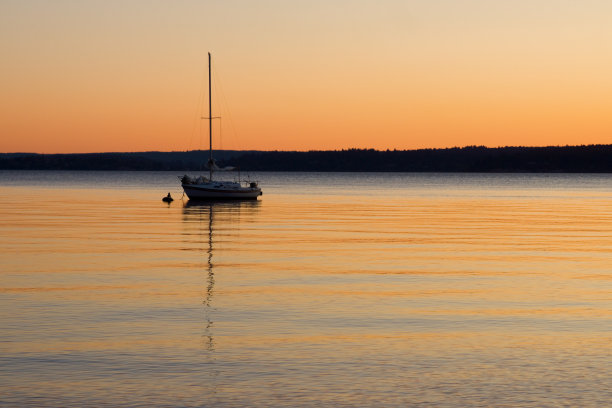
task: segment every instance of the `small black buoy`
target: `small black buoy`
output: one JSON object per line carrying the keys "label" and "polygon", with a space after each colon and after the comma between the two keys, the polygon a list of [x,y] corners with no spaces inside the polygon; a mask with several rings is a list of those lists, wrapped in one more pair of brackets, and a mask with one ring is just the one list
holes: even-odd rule
{"label": "small black buoy", "polygon": [[162,201],[165,202],[169,203],[175,200],[172,198],[170,193],[168,193],[163,199],[162,197]]}

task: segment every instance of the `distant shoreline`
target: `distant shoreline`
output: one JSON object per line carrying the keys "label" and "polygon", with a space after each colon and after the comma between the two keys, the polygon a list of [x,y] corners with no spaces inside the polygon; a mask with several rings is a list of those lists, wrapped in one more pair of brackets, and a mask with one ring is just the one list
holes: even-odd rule
{"label": "distant shoreline", "polygon": [[[515,147],[490,148],[479,146],[437,149],[397,150],[353,149],[329,151],[235,151],[227,150],[215,151],[215,157],[221,165],[236,165],[246,171],[265,171],[402,172],[474,172],[497,173],[612,173],[612,145],[584,145],[580,146]],[[182,152],[81,153],[74,154],[0,153],[0,170],[102,170],[197,171],[206,169],[203,164],[207,161],[207,152],[198,150]]]}

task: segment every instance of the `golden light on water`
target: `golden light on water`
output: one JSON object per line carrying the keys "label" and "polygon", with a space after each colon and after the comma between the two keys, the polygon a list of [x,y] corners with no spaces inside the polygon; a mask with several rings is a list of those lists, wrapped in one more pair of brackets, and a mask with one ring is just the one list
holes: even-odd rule
{"label": "golden light on water", "polygon": [[179,395],[186,405],[337,405],[404,406],[410,402],[448,406],[505,404],[538,406],[564,401],[583,406],[600,406],[608,400],[611,282],[609,270],[612,242],[608,233],[612,220],[607,175],[296,174],[262,173],[262,184],[268,186],[261,200],[249,203],[161,203],[159,191],[174,191],[171,185],[154,186],[165,173],[37,173],[40,181],[3,185],[6,199],[1,207],[2,280],[0,318],[3,329],[3,380],[8,401],[60,401],[85,405],[126,401],[154,406],[173,403]]}

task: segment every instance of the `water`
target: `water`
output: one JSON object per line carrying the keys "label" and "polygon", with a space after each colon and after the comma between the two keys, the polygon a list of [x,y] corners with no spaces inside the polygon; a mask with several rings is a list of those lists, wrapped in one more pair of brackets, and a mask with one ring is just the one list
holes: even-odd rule
{"label": "water", "polygon": [[0,406],[263,406],[428,406],[451,407],[476,406],[607,406],[612,398],[612,177],[607,175],[542,175],[254,173],[265,193],[258,202],[204,204],[162,203],[161,199],[169,190],[178,200],[177,173],[133,172],[4,172],[0,172],[0,206]]}

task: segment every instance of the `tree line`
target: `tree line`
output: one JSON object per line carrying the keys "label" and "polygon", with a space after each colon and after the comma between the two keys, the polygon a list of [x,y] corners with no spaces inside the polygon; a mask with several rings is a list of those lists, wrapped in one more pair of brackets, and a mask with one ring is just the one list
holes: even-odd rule
{"label": "tree line", "polygon": [[[268,171],[409,172],[563,172],[612,173],[612,145],[584,145],[580,146],[516,147],[489,148],[482,146],[473,146],[439,149],[397,150],[354,149],[325,151],[214,151],[219,165],[238,165],[242,170],[255,171]],[[189,171],[205,170],[208,157],[208,151],[179,152],[90,153],[86,154],[0,154],[0,169],[25,170],[156,170]]]}

